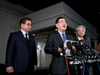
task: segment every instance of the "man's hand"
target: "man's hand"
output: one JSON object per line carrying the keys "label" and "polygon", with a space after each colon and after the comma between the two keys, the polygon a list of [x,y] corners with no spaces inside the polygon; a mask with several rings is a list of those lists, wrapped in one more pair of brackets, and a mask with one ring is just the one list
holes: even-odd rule
{"label": "man's hand", "polygon": [[13,67],[7,67],[6,70],[7,73],[11,73],[15,71],[14,70]]}
{"label": "man's hand", "polygon": [[77,50],[74,46],[73,49],[75,52]]}
{"label": "man's hand", "polygon": [[67,48],[67,46],[64,46],[63,49],[66,50]]}
{"label": "man's hand", "polygon": [[58,47],[58,51],[61,52],[63,51],[62,48]]}
{"label": "man's hand", "polygon": [[37,66],[35,64],[34,67],[34,71],[36,71]]}
{"label": "man's hand", "polygon": [[[58,51],[61,52],[63,51],[62,48],[59,47],[58,46]],[[66,50],[68,48],[65,46],[64,45],[63,49]]]}

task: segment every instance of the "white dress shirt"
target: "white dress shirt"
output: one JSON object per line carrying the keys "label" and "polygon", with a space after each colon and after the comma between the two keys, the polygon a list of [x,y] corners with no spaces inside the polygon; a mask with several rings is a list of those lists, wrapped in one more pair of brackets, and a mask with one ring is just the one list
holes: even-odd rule
{"label": "white dress shirt", "polygon": [[[24,38],[26,38],[26,34],[25,36],[26,32],[22,30],[21,31],[23,34]],[[27,32],[27,37],[29,40],[29,34]]]}
{"label": "white dress shirt", "polygon": [[77,36],[78,40],[83,40],[83,37],[82,39],[78,37]]}
{"label": "white dress shirt", "polygon": [[[65,34],[66,37],[65,31],[64,33],[63,33],[59,31],[58,31],[63,41],[63,35],[62,34]],[[63,53],[60,53],[61,56],[63,56]]]}

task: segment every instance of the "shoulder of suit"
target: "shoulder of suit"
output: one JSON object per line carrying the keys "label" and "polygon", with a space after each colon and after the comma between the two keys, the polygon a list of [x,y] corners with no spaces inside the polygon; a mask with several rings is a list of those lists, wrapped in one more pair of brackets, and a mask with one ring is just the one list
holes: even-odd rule
{"label": "shoulder of suit", "polygon": [[89,41],[84,38],[85,41],[89,42]]}
{"label": "shoulder of suit", "polygon": [[74,40],[73,39],[72,35],[68,34],[66,34],[66,39],[70,40]]}
{"label": "shoulder of suit", "polygon": [[13,35],[19,33],[19,31],[15,32],[11,32],[10,35]]}
{"label": "shoulder of suit", "polygon": [[73,37],[71,35],[66,33],[66,37],[67,36]]}
{"label": "shoulder of suit", "polygon": [[54,35],[59,33],[56,31],[54,32],[49,33],[49,35]]}
{"label": "shoulder of suit", "polygon": [[34,37],[33,35],[29,33],[29,36]]}

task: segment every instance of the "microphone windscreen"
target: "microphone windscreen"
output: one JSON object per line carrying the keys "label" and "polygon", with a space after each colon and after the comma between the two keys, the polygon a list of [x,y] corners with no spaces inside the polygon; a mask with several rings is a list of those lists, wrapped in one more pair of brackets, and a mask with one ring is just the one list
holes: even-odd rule
{"label": "microphone windscreen", "polygon": [[67,46],[70,50],[72,47],[72,45],[70,41],[67,42]]}

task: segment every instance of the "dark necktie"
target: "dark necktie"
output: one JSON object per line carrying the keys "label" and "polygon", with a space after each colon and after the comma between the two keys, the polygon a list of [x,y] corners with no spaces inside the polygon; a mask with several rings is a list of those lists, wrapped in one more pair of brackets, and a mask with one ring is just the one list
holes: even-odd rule
{"label": "dark necktie", "polygon": [[78,41],[82,42],[85,40],[82,39]]}
{"label": "dark necktie", "polygon": [[28,34],[26,32],[25,36],[26,34],[26,39],[25,37],[27,45],[29,45]]}
{"label": "dark necktie", "polygon": [[65,34],[62,34],[63,38],[63,42],[67,41],[66,40],[66,38]]}

